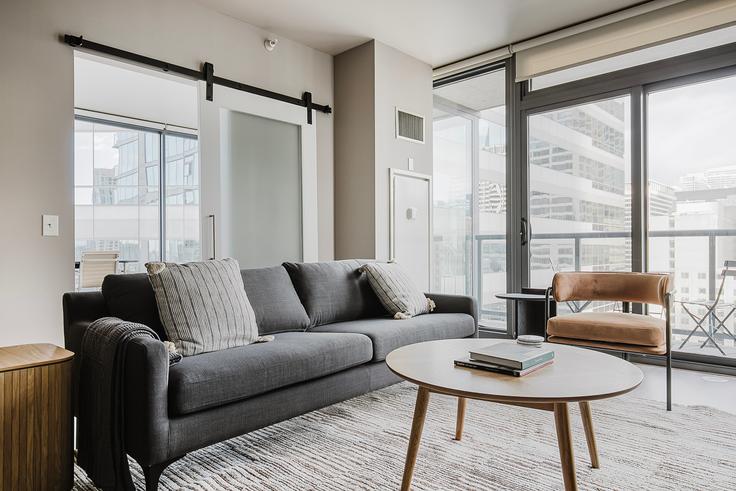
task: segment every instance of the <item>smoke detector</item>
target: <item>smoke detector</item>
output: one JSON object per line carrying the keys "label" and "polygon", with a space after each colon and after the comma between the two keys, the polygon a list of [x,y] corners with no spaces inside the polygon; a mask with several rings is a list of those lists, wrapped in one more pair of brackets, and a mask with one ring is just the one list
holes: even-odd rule
{"label": "smoke detector", "polygon": [[265,40],[264,41],[264,45],[265,49],[269,52],[271,52],[274,50],[278,43],[278,39],[274,37],[275,38],[269,38]]}

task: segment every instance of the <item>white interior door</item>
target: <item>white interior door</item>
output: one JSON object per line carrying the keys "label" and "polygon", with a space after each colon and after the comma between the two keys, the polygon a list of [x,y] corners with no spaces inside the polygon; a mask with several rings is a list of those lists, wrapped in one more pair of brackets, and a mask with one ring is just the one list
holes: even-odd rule
{"label": "white interior door", "polygon": [[306,123],[306,110],[302,107],[228,88],[214,85],[213,102],[205,99],[205,84],[201,81],[199,89],[199,107],[201,174],[202,252],[204,258],[234,257],[244,269],[276,265],[286,261],[317,261],[317,221],[316,116],[311,125]]}
{"label": "white interior door", "polygon": [[417,285],[424,291],[429,291],[430,278],[431,216],[432,205],[431,188],[431,176],[402,170],[390,169],[390,207],[391,219],[390,242],[390,257],[404,268]]}

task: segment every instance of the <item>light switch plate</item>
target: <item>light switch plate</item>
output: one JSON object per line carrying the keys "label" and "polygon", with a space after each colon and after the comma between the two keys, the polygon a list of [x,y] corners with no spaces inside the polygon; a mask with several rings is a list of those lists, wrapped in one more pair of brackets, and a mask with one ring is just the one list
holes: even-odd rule
{"label": "light switch plate", "polygon": [[414,159],[411,157],[409,157],[408,160],[408,170],[410,171],[414,171]]}
{"label": "light switch plate", "polygon": [[56,215],[42,215],[42,236],[59,236],[59,217]]}

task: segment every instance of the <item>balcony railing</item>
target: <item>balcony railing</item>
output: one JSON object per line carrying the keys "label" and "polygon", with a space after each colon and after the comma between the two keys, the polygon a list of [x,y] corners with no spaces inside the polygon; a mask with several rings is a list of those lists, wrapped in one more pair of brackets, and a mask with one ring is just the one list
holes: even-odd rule
{"label": "balcony railing", "polygon": [[[652,239],[661,238],[681,239],[686,238],[701,238],[707,240],[707,246],[703,248],[702,256],[693,258],[694,261],[707,259],[707,294],[693,296],[683,291],[675,291],[675,299],[680,300],[701,300],[706,301],[714,299],[720,284],[720,275],[723,259],[736,259],[736,242],[732,251],[717,251],[717,239],[731,237],[736,238],[736,229],[714,229],[712,230],[670,230],[650,231],[647,237]],[[546,242],[554,248],[554,241],[567,241],[557,247],[567,249],[559,255],[572,262],[555,264],[555,269],[563,271],[600,270],[620,270],[611,266],[612,261],[601,261],[600,256],[594,265],[588,264],[582,252],[585,241],[596,241],[601,244],[600,239],[613,239],[610,245],[615,246],[617,241],[631,239],[630,232],[578,232],[576,233],[548,233],[532,234],[531,241],[532,255],[536,246],[543,246]],[[484,270],[484,265],[494,261],[505,261],[505,257],[484,255],[484,244],[505,242],[507,236],[500,234],[483,234],[475,236],[477,247],[476,276],[481,307],[481,316],[488,320],[495,319],[499,323],[504,302],[496,299],[494,295],[483,299],[483,289],[484,273],[489,274],[488,268]],[[677,307],[673,334],[685,337],[696,325]],[[671,266],[665,269],[673,273],[680,273],[672,247],[668,247],[666,262]],[[631,262],[631,248],[620,244],[626,249],[622,252],[626,260],[623,270],[629,270]],[[715,338],[721,343],[733,343],[726,333],[719,331]],[[552,261],[547,268],[536,267],[532,257],[532,273],[552,269]],[[701,346],[703,338],[699,338],[700,342],[692,342],[693,346]],[[736,356],[736,347],[733,348],[728,356]],[[499,291],[505,289],[505,285],[499,285]],[[544,261],[550,261],[545,254]],[[496,304],[496,308],[491,308],[491,304]],[[675,349],[680,345],[675,342]],[[714,323],[712,318],[708,324]],[[676,277],[675,288],[678,282]]]}

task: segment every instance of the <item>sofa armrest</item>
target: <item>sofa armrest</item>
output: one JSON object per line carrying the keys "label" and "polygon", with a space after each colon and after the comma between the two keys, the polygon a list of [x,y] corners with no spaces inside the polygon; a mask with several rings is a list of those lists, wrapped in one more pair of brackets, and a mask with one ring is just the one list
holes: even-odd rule
{"label": "sofa armrest", "polygon": [[72,382],[73,404],[74,415],[78,416],[78,395],[79,373],[81,358],[81,347],[84,334],[89,325],[97,319],[108,315],[104,298],[100,292],[70,292],[62,295],[64,343],[65,348],[75,353],[72,364],[73,368]]}
{"label": "sofa armrest", "polygon": [[125,442],[126,452],[132,456],[142,465],[151,465],[165,461],[168,457],[169,424],[168,409],[168,391],[169,357],[164,343],[156,339],[145,337],[139,337],[131,340],[127,346],[125,366]]}
{"label": "sofa armrest", "polygon": [[109,316],[104,298],[100,292],[69,292],[62,295],[63,321],[65,348],[78,354],[81,350],[81,344],[85,329],[94,321],[102,317]]}
{"label": "sofa armrest", "polygon": [[434,301],[436,305],[434,312],[439,313],[465,313],[473,317],[476,331],[476,336],[478,331],[478,307],[476,299],[474,297],[463,295],[456,295],[433,293],[426,293],[425,295]]}

